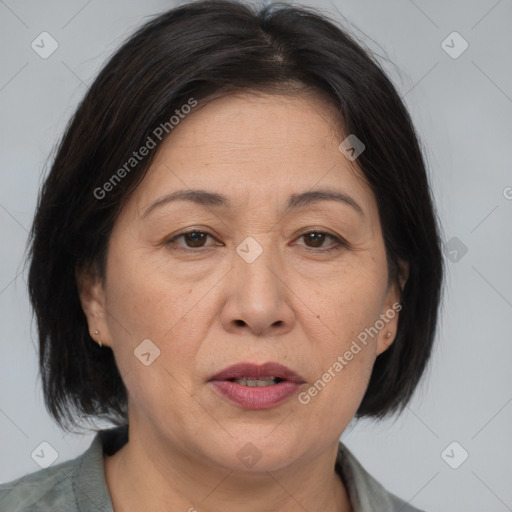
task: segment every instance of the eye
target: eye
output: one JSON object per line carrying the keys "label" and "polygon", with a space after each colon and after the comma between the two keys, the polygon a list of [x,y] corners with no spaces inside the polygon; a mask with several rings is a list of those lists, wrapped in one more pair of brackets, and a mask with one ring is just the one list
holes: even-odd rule
{"label": "eye", "polygon": [[[178,249],[190,249],[207,247],[205,243],[208,237],[215,238],[210,233],[202,231],[196,229],[184,232],[183,232],[175,236],[166,242],[166,245],[176,245]],[[176,243],[176,240],[180,239],[181,237],[185,241],[185,245]]]}
{"label": "eye", "polygon": [[[339,249],[348,245],[345,241],[331,234],[319,231],[312,231],[302,234],[299,238],[304,238],[308,249],[317,249],[321,252],[327,252]],[[174,245],[173,249],[196,249],[207,248],[206,242],[209,237],[215,239],[210,233],[195,229],[189,231],[183,232],[176,235],[164,243],[169,246]],[[327,239],[334,241],[328,247],[323,247]],[[185,245],[175,242],[180,239],[184,239]]]}
{"label": "eye", "polygon": [[[302,234],[299,238],[304,238],[305,242],[312,244],[305,246],[309,249],[320,249],[321,252],[328,252],[333,250],[337,250],[343,247],[347,247],[347,243],[341,239],[331,234],[319,231],[312,231]],[[328,247],[324,248],[324,243],[328,238],[334,241]]]}

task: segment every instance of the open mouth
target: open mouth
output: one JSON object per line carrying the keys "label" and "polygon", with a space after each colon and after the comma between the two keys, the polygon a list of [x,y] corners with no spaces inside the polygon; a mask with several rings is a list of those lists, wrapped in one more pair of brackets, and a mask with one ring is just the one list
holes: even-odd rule
{"label": "open mouth", "polygon": [[252,387],[262,387],[271,386],[285,381],[286,380],[278,377],[268,376],[270,377],[264,377],[256,379],[246,378],[234,379],[236,378],[228,379],[228,381],[236,383],[242,385]]}
{"label": "open mouth", "polygon": [[234,404],[245,409],[266,409],[278,406],[295,394],[305,382],[302,377],[290,369],[276,362],[270,362],[259,365],[252,363],[239,363],[231,366],[216,374],[208,381],[211,387]]}

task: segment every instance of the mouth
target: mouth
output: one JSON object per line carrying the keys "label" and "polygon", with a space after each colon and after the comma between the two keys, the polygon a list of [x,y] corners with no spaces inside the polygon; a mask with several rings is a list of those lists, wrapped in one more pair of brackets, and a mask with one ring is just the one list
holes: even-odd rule
{"label": "mouth", "polygon": [[271,362],[259,365],[249,363],[242,363],[230,366],[212,377],[208,382],[214,389],[231,402],[240,407],[247,409],[266,409],[277,406],[292,396],[305,382],[303,378],[295,372],[279,363]]}
{"label": "mouth", "polygon": [[228,379],[229,382],[234,382],[238,384],[250,387],[263,387],[275,385],[286,380],[278,377],[270,376],[268,377],[264,377],[256,379],[250,378],[245,377],[240,379]]}

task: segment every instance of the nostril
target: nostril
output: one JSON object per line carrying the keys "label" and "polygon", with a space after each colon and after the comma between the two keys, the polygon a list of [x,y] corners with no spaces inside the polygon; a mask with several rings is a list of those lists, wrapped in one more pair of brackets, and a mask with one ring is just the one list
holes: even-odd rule
{"label": "nostril", "polygon": [[237,326],[244,326],[245,324],[245,322],[241,320],[236,320],[235,322]]}

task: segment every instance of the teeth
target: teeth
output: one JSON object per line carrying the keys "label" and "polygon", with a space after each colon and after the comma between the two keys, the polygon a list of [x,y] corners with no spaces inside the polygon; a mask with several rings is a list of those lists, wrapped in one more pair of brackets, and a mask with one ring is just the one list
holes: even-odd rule
{"label": "teeth", "polygon": [[276,384],[275,377],[265,377],[258,379],[250,379],[246,378],[238,379],[233,380],[233,382],[243,385],[251,387],[262,387],[274,385]]}

